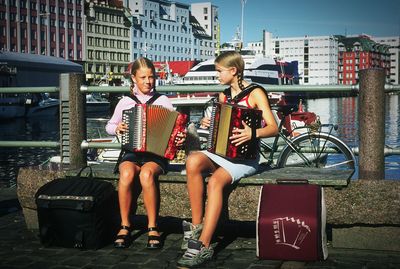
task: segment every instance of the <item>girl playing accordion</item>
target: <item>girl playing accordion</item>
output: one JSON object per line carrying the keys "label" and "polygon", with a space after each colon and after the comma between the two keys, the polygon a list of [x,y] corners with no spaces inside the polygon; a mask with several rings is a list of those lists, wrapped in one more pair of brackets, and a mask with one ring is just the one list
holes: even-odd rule
{"label": "girl playing accordion", "polygon": [[[182,266],[191,267],[199,265],[210,259],[213,254],[213,249],[210,244],[219,219],[223,203],[223,192],[225,187],[236,182],[243,177],[249,176],[257,172],[259,163],[259,155],[254,159],[232,160],[208,151],[198,151],[190,153],[186,162],[187,186],[192,212],[192,223],[184,221],[183,226],[184,236],[181,248],[187,251],[177,263]],[[266,92],[261,86],[255,85],[243,80],[244,62],[240,54],[234,51],[229,51],[219,55],[215,61],[215,67],[220,83],[229,86],[225,91],[219,94],[218,101],[222,103],[233,103],[260,110],[262,113],[263,127],[256,129],[252,128],[243,121],[244,128],[235,129],[229,139],[236,147],[255,138],[257,139],[277,135],[278,128],[271,110]],[[204,195],[206,186],[204,180],[203,174],[210,174],[207,185],[207,204],[204,211]],[[210,126],[210,118],[203,118],[200,125],[206,128]]]}
{"label": "girl playing accordion", "polygon": [[[148,224],[148,238],[147,249],[157,249],[163,247],[157,225],[158,210],[159,204],[159,192],[156,182],[156,178],[161,174],[166,172],[168,161],[162,157],[144,152],[135,152],[127,151],[121,157],[119,161],[119,172],[118,191],[121,221],[121,226],[114,243],[115,248],[128,248],[132,240],[131,234],[132,230],[132,226],[129,215],[131,209],[132,195],[135,180],[139,181],[142,189],[145,208],[147,212]],[[128,131],[128,127],[122,120],[123,110],[129,109],[138,104],[149,104],[160,105],[171,110],[174,108],[167,96],[158,94],[155,90],[155,83],[156,77],[155,68],[152,62],[146,58],[139,58],[132,64],[131,75],[132,84],[130,96],[125,96],[119,101],[111,118],[106,125],[106,131],[110,134],[115,134],[119,135]],[[176,144],[180,145],[183,143],[185,134],[183,132]]]}

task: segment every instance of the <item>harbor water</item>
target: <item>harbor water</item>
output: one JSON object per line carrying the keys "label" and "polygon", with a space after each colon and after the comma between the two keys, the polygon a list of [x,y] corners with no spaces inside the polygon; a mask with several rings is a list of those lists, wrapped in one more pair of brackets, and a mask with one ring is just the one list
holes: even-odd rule
{"label": "harbor water", "polygon": [[[343,98],[327,98],[306,100],[304,106],[305,110],[314,112],[319,116],[322,123],[330,123],[339,125],[336,135],[344,141],[348,146],[353,147],[358,146],[358,103],[356,97],[345,97]],[[5,141],[57,141],[59,138],[59,126],[57,117],[32,117],[28,118],[19,118],[8,121],[0,121],[0,140]],[[58,155],[58,148],[0,148],[0,188],[5,188],[15,186],[19,167],[34,166],[47,162],[51,156]],[[400,109],[399,107],[400,95],[386,95],[385,143],[387,147],[400,148]],[[98,118],[88,118],[87,122],[88,138],[97,138],[107,136],[104,129],[108,115],[98,115]],[[400,180],[400,155],[390,155],[385,157],[385,179],[393,179]],[[352,178],[357,178],[357,173]]]}

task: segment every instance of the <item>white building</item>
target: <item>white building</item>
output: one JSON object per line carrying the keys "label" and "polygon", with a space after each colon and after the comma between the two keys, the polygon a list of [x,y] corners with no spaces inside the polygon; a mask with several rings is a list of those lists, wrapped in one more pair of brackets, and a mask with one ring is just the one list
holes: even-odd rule
{"label": "white building", "polygon": [[203,40],[199,39],[201,48],[200,46],[201,51],[200,52],[201,58],[205,60],[214,57],[215,53],[216,47],[219,47],[219,38],[218,11],[218,7],[211,4],[211,2],[205,2],[203,3],[195,3],[191,4],[191,14],[193,15],[204,30],[208,37]]}
{"label": "white building", "polygon": [[271,33],[267,32],[264,32],[264,41],[249,43],[248,47],[252,48],[260,55],[264,55],[268,57],[272,57],[284,61],[298,61],[298,66],[300,78],[300,84],[311,85],[321,85],[338,84],[338,40],[333,36],[313,36],[282,38],[273,38]]}
{"label": "white building", "polygon": [[[287,61],[299,60],[299,72],[301,77],[300,84],[307,84],[311,85],[322,84],[338,84],[338,42],[334,36],[316,36],[312,37],[308,36],[297,38],[273,38],[271,33],[265,31],[263,34],[263,40],[261,41],[248,43],[247,46],[255,51],[257,55],[263,55]],[[390,45],[390,82],[393,84],[400,84],[400,36],[382,37],[374,37],[370,36],[371,40],[381,44]]]}
{"label": "white building", "polygon": [[265,38],[266,48],[270,47],[266,52],[266,56],[271,56],[286,61],[298,61],[299,63],[300,84],[311,85],[321,85],[338,84],[338,42],[336,38],[332,36],[312,36],[285,38],[270,38],[272,37],[269,33],[265,33]]}
{"label": "white building", "polygon": [[390,83],[395,84],[399,84],[400,82],[400,71],[399,67],[400,57],[400,36],[393,36],[389,37],[371,37],[372,40],[378,43],[388,45],[390,46],[389,53],[390,51]]}
{"label": "white building", "polygon": [[[190,5],[173,1],[159,0],[124,0],[124,5],[132,17],[133,25],[131,29],[131,61],[143,55],[154,61],[169,61],[192,60],[205,60],[213,57],[215,49],[215,42],[212,35],[206,29],[207,35],[197,35],[198,30],[194,32],[191,23]],[[204,7],[201,8],[203,12],[207,10],[210,14],[208,20],[196,18],[200,25],[209,27],[212,32],[214,18],[212,12],[216,13],[210,3],[204,3]],[[195,9],[197,15],[197,10],[200,9],[200,3]]]}

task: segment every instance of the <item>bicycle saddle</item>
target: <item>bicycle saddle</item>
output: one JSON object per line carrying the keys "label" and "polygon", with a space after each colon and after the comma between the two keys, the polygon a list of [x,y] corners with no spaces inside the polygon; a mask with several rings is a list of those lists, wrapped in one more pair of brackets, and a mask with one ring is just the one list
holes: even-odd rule
{"label": "bicycle saddle", "polygon": [[275,110],[282,113],[286,116],[294,112],[295,111],[297,111],[298,106],[295,104],[289,104],[285,105],[277,105],[271,106],[271,109]]}

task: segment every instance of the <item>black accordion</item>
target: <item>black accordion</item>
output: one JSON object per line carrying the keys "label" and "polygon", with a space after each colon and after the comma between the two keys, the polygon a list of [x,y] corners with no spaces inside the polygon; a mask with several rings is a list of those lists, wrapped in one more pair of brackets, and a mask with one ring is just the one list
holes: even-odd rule
{"label": "black accordion", "polygon": [[239,105],[223,103],[214,103],[212,108],[211,115],[210,131],[207,143],[207,151],[232,159],[255,159],[258,153],[258,139],[253,139],[236,147],[229,139],[232,134],[234,129],[244,129],[242,122],[243,120],[248,126],[252,128],[254,133],[256,129],[261,127],[262,115],[262,111],[260,110],[254,109]]}
{"label": "black accordion", "polygon": [[138,104],[130,109],[123,111],[122,120],[128,127],[128,131],[123,133],[121,139],[122,149],[135,152],[148,152],[171,160],[174,159],[177,149],[176,144],[177,138],[177,134],[184,131],[187,123],[187,116],[176,111],[172,111],[164,107],[155,105]]}

